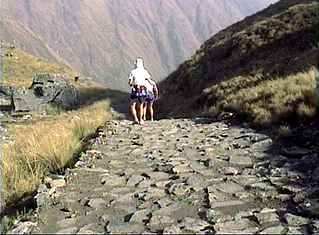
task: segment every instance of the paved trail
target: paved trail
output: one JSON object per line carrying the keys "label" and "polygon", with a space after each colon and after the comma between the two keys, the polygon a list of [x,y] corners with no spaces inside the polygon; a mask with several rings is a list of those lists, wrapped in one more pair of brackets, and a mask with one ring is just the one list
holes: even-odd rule
{"label": "paved trail", "polygon": [[290,160],[285,156],[272,156],[273,161],[269,161],[267,151],[272,146],[272,140],[265,135],[257,133],[250,129],[238,127],[231,127],[221,122],[205,123],[203,119],[180,119],[178,120],[163,120],[147,123],[147,127],[134,126],[128,121],[110,121],[101,129],[91,149],[81,156],[74,169],[68,170],[65,176],[66,187],[63,178],[48,182],[52,188],[41,185],[37,199],[38,203],[37,226],[33,229],[33,233],[155,233],[278,233],[290,233],[313,232],[318,222],[289,213],[285,205],[302,192],[301,188],[287,183],[297,179],[293,173],[287,171],[284,167]]}

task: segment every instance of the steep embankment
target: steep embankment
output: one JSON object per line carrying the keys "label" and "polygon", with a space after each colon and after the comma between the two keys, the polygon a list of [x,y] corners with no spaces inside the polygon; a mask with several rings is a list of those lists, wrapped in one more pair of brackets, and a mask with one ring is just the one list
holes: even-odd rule
{"label": "steep embankment", "polygon": [[301,1],[283,0],[278,3],[222,31],[204,43],[192,58],[184,63],[161,84],[162,97],[161,104],[161,112],[166,115],[170,113],[176,115],[187,115],[194,113],[206,112],[212,115],[217,114],[225,110],[229,110],[248,116],[251,121],[257,124],[264,124],[276,121],[287,120],[294,116],[305,117],[315,115],[315,85],[314,72],[311,68],[318,64],[318,48],[316,47],[315,36],[318,24],[319,6],[318,1],[305,0]]}
{"label": "steep embankment", "polygon": [[165,77],[194,52],[196,48],[210,36],[229,25],[267,6],[277,0],[221,0],[217,1],[205,0],[134,1],[121,0],[113,1],[96,0],[72,1],[42,1],[40,5],[36,0],[21,1],[17,0],[2,0],[0,6],[0,39],[13,40],[19,45],[33,54],[70,65],[74,68],[96,78],[99,82],[103,82],[113,89],[127,89],[126,77],[136,56],[141,56],[145,58],[147,66],[157,80]]}

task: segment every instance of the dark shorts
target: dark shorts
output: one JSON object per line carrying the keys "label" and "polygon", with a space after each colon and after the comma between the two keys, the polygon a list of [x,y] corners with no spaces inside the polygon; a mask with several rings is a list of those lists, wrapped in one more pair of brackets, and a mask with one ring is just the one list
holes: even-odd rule
{"label": "dark shorts", "polygon": [[152,92],[148,92],[148,93],[145,99],[145,102],[149,103],[153,103],[155,101],[155,97],[153,93]]}
{"label": "dark shorts", "polygon": [[131,102],[135,102],[144,103],[146,99],[147,95],[143,93],[143,94],[138,93],[136,92],[132,92],[130,96],[130,98]]}

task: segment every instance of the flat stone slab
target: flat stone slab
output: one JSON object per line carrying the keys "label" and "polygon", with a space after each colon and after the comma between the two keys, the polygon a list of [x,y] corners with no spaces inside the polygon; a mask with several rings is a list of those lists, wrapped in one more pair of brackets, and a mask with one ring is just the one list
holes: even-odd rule
{"label": "flat stone slab", "polygon": [[284,217],[287,222],[290,226],[299,226],[309,224],[309,220],[310,219],[299,216],[288,213]]}
{"label": "flat stone slab", "polygon": [[230,157],[230,161],[228,161],[232,164],[247,168],[251,168],[253,167],[253,163],[250,157],[248,156],[235,155]]}
{"label": "flat stone slab", "polygon": [[100,209],[106,207],[107,203],[104,199],[100,198],[94,198],[96,199],[92,199],[88,202],[88,206],[95,209]]}
{"label": "flat stone slab", "polygon": [[116,187],[123,186],[126,184],[126,179],[123,177],[122,177],[115,175],[103,175],[101,178],[101,182],[104,186],[105,185],[112,187]]}
{"label": "flat stone slab", "polygon": [[264,229],[259,233],[261,234],[283,234],[284,231],[287,230],[283,225],[279,225],[277,226],[269,227]]}
{"label": "flat stone slab", "polygon": [[210,203],[210,205],[212,209],[216,209],[226,207],[241,206],[246,204],[246,202],[238,200],[230,200],[228,201],[214,201]]}

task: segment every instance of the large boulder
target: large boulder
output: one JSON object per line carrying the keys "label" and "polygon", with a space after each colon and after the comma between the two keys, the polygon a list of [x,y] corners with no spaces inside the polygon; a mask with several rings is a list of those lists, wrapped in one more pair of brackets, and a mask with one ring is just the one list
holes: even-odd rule
{"label": "large boulder", "polygon": [[79,104],[78,95],[77,89],[73,86],[65,76],[61,75],[42,74],[38,74],[33,77],[33,82],[30,88],[35,96],[40,99],[44,102],[48,103],[52,103],[62,108],[67,109],[71,109],[75,107]]}
{"label": "large boulder", "polygon": [[76,88],[70,83],[66,77],[61,75],[41,74],[36,74],[33,79],[33,81],[30,88],[13,88],[4,86],[0,86],[0,110],[5,111],[25,112],[32,111],[40,111],[45,110],[48,105],[54,105],[63,109],[70,109],[74,108],[79,104],[78,97],[78,93]]}
{"label": "large boulder", "polygon": [[41,99],[37,98],[34,94],[30,89],[22,88],[16,88],[18,89],[14,89],[12,97],[14,106],[14,111],[19,112],[37,111],[44,110],[47,104],[47,102],[46,102]]}

